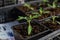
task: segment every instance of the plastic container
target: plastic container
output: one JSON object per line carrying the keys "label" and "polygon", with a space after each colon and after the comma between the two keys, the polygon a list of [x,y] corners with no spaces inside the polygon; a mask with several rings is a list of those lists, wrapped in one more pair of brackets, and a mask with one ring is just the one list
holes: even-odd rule
{"label": "plastic container", "polygon": [[59,36],[60,38],[60,30],[56,30],[58,31],[55,31],[49,34],[44,37],[40,38],[39,40],[60,40]]}
{"label": "plastic container", "polygon": [[[41,32],[31,36],[27,38],[24,38],[22,39],[20,35],[22,34],[18,33],[15,29],[14,31],[14,27],[19,26],[17,25],[13,26],[12,28],[14,32],[15,39],[17,40],[36,40],[50,33],[51,33],[50,29],[49,29],[43,25],[39,24],[40,26],[40,27],[47,28],[47,30],[41,31]],[[25,23],[21,23],[18,25],[27,24]],[[40,28],[40,29],[41,29],[42,28]]]}

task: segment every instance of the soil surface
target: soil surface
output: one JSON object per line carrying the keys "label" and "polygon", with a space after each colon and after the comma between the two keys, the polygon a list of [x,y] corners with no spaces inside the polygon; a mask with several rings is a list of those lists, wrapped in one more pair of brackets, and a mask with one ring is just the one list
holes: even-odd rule
{"label": "soil surface", "polygon": [[13,30],[20,34],[21,35],[19,35],[21,39],[27,38],[33,35],[43,32],[49,29],[47,28],[42,26],[35,23],[31,23],[33,29],[31,34],[32,35],[28,36],[27,32],[28,26],[28,24],[23,24],[17,25],[13,27]]}
{"label": "soil surface", "polygon": [[54,31],[60,29],[60,25],[57,23],[56,22],[54,23],[51,21],[47,21],[42,23],[43,24],[49,28]]}

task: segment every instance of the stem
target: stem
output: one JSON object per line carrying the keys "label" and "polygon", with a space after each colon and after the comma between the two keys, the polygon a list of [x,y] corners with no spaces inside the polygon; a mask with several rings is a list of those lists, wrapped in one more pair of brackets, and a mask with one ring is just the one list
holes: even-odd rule
{"label": "stem", "polygon": [[28,35],[30,35],[32,31],[32,27],[30,23],[31,20],[29,20],[28,23]]}
{"label": "stem", "polygon": [[52,20],[53,18],[53,23],[55,23],[55,16],[53,16],[53,17]]}
{"label": "stem", "polygon": [[41,8],[39,10],[41,16],[43,13],[43,9]]}
{"label": "stem", "polygon": [[56,18],[55,14],[55,10],[54,13],[52,17],[53,17],[52,20],[53,18],[53,23],[55,23],[55,18]]}

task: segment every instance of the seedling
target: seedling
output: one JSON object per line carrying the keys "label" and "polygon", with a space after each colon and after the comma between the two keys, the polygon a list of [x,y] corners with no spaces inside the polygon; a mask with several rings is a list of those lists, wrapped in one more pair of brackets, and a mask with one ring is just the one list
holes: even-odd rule
{"label": "seedling", "polygon": [[32,19],[37,18],[41,15],[38,14],[38,12],[32,12],[33,15],[29,15],[28,17],[24,17],[18,16],[18,17],[17,21],[18,20],[26,19],[28,23],[28,31],[27,29],[28,35],[30,35],[32,31],[32,27],[30,22],[31,22]]}
{"label": "seedling", "polygon": [[51,4],[53,5],[48,4],[48,7],[55,8],[57,7],[57,3],[56,5],[57,0],[56,0]]}
{"label": "seedling", "polygon": [[34,8],[30,6],[32,5],[28,3],[24,3],[24,6],[30,8],[28,9],[34,10]]}
{"label": "seedling", "polygon": [[50,13],[50,11],[45,11],[41,6],[39,10],[40,14],[40,15],[48,13]]}
{"label": "seedling", "polygon": [[52,20],[53,22],[51,23],[55,23],[55,19],[59,17],[57,16],[52,16]]}

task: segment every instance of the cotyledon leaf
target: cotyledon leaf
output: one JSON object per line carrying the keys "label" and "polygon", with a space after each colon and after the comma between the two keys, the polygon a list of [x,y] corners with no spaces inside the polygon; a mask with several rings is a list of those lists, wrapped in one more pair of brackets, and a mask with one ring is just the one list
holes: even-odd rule
{"label": "cotyledon leaf", "polygon": [[18,17],[17,21],[18,20],[26,19],[26,17],[24,17],[18,16]]}

